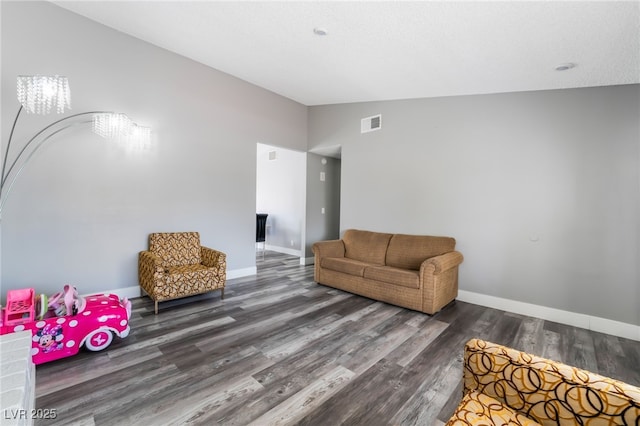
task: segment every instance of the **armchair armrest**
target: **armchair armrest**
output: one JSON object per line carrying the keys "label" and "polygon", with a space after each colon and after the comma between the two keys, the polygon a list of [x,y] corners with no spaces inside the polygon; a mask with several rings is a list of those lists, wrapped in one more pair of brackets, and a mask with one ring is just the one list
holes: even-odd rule
{"label": "armchair armrest", "polygon": [[164,272],[161,259],[156,255],[149,251],[142,251],[139,253],[138,266],[138,272],[139,284],[148,294],[153,295],[155,286],[160,283]]}
{"label": "armchair armrest", "polygon": [[201,246],[201,252],[202,264],[208,267],[218,267],[222,265],[226,268],[226,254],[220,251],[203,246]]}
{"label": "armchair armrest", "polygon": [[344,244],[342,240],[329,240],[313,243],[312,250],[316,258],[316,260],[320,258],[327,257],[344,257],[345,253],[345,249]]}
{"label": "armchair armrest", "polygon": [[154,272],[164,273],[164,269],[160,257],[150,251],[141,251],[139,254],[139,263],[144,265]]}
{"label": "armchair armrest", "polygon": [[640,388],[574,367],[478,339],[471,339],[464,347],[464,389],[465,393],[475,390],[496,399],[517,411],[543,424],[556,424],[557,419],[563,419],[562,424],[588,424],[595,416],[605,424],[636,424],[640,416]]}
{"label": "armchair armrest", "polygon": [[433,274],[437,275],[445,272],[460,265],[463,261],[463,255],[459,252],[453,251],[444,254],[427,259],[421,264],[421,274],[425,272],[427,268],[432,268]]}

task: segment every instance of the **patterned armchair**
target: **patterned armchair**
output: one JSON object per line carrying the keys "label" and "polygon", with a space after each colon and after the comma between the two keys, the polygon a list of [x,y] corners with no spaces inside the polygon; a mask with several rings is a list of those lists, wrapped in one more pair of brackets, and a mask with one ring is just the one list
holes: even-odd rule
{"label": "patterned armchair", "polygon": [[589,426],[620,425],[640,425],[640,388],[582,370],[502,346],[473,338],[465,345],[464,366],[464,396],[456,411],[446,426],[477,425],[542,425],[546,426],[585,425]]}
{"label": "patterned armchair", "polygon": [[199,232],[183,232],[181,233],[155,233],[149,235],[149,250],[140,252],[138,264],[139,283],[141,287],[155,303],[155,314],[158,314],[158,302],[204,293],[220,289],[222,298],[224,298],[224,288],[226,280],[226,254],[200,245]]}

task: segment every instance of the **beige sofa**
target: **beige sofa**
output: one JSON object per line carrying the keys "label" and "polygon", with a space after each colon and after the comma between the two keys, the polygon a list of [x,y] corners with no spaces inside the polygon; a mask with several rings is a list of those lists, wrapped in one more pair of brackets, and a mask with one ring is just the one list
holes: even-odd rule
{"label": "beige sofa", "polygon": [[314,278],[316,282],[377,300],[433,315],[457,297],[458,287],[458,266],[463,260],[463,255],[455,250],[455,239],[447,237],[424,236],[382,233],[352,229],[346,231],[342,239],[318,242],[313,245],[315,260]]}
{"label": "beige sofa", "polygon": [[583,370],[500,345],[473,338],[464,347],[464,397],[446,426],[505,425],[537,426],[600,425],[622,425],[635,426],[640,424],[640,388]]}

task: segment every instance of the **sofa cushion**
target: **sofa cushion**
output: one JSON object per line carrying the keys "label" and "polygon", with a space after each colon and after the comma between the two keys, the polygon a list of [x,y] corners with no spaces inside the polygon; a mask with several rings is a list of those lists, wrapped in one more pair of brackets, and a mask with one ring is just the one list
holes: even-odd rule
{"label": "sofa cushion", "polygon": [[420,285],[419,273],[416,271],[386,266],[370,266],[365,269],[364,274],[365,278],[405,287],[419,289]]}
{"label": "sofa cushion", "polygon": [[322,258],[321,263],[321,267],[331,270],[361,277],[364,275],[364,270],[369,264],[355,260],[346,258]]}
{"label": "sofa cushion", "polygon": [[445,426],[498,425],[541,426],[537,422],[513,410],[499,401],[491,397],[476,391],[473,391],[465,395],[455,412]]}
{"label": "sofa cushion", "polygon": [[164,285],[160,286],[156,289],[156,296],[160,299],[169,299],[207,292],[224,285],[219,276],[217,268],[212,268],[199,264],[176,266],[167,268],[164,278]]}
{"label": "sofa cushion", "polygon": [[448,237],[422,236],[413,235],[395,234],[390,240],[386,254],[386,265],[404,269],[419,270],[422,262],[429,258],[453,251],[455,248],[455,239]]}
{"label": "sofa cushion", "polygon": [[351,259],[376,265],[384,265],[388,245],[391,238],[392,234],[381,233],[368,231],[356,230],[351,229],[346,231],[342,239],[345,247],[345,257]]}
{"label": "sofa cushion", "polygon": [[201,263],[201,253],[199,232],[181,232],[179,233],[154,233],[149,235],[149,250],[161,259],[163,268],[184,265],[197,264]]}

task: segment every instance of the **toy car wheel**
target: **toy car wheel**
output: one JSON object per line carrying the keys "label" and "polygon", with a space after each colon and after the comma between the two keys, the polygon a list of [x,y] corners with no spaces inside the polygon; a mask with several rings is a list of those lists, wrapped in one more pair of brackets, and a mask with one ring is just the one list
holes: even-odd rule
{"label": "toy car wheel", "polygon": [[113,339],[113,335],[111,331],[103,329],[95,330],[88,335],[85,340],[85,347],[91,351],[100,351],[108,347],[111,343]]}

